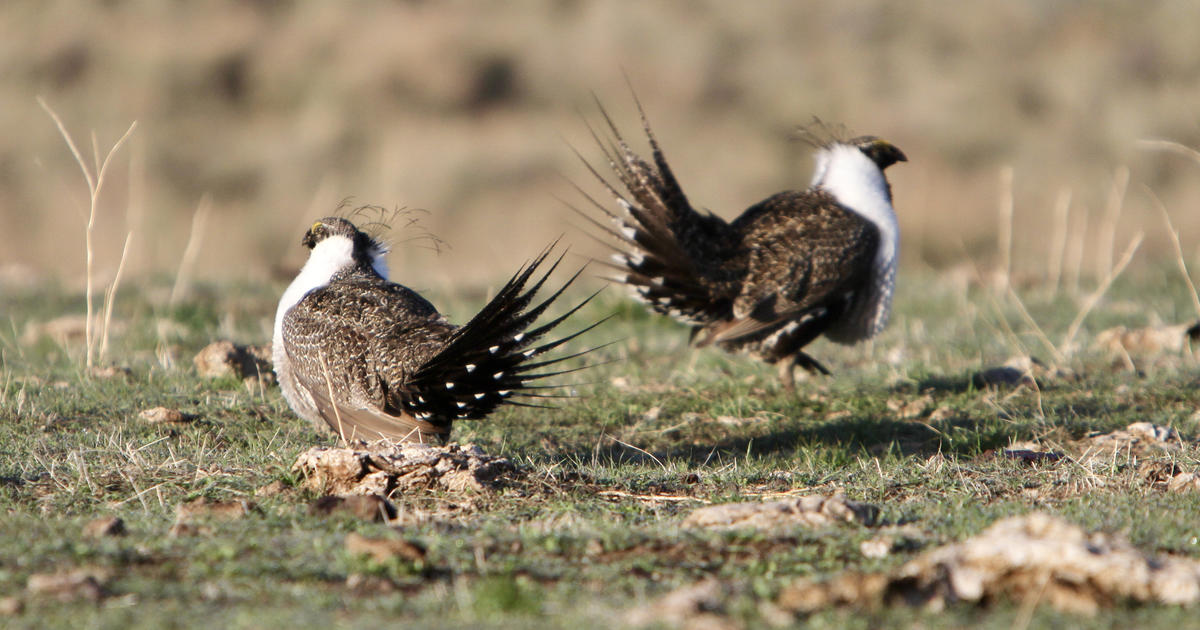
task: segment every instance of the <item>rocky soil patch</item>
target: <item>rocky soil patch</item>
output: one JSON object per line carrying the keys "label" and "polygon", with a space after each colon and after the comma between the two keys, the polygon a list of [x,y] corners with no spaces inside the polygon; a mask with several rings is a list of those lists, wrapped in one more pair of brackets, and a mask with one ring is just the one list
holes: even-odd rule
{"label": "rocky soil patch", "polygon": [[856,523],[866,525],[874,525],[880,509],[872,505],[846,499],[840,495],[825,496],[813,495],[784,500],[761,502],[733,503],[703,507],[695,510],[684,519],[682,526],[720,530],[743,529],[773,530],[798,527],[811,528],[825,527],[837,523]]}
{"label": "rocky soil patch", "polygon": [[269,345],[259,346],[242,346],[227,340],[220,340],[210,344],[204,348],[192,359],[199,375],[208,378],[216,378],[226,376],[236,376],[249,384],[255,381],[261,381],[265,383],[275,383],[275,376],[271,359],[271,350]]}
{"label": "rocky soil patch", "polygon": [[507,459],[486,454],[478,446],[452,444],[444,446],[424,444],[397,444],[378,443],[359,448],[314,447],[300,454],[292,468],[304,474],[306,486],[321,492],[337,495],[373,495],[388,496],[395,491],[404,492],[433,488],[457,492],[466,490],[483,491],[492,489],[518,474],[515,466]]}
{"label": "rocky soil patch", "polygon": [[802,614],[835,605],[864,606],[898,603],[922,605],[937,609],[956,601],[984,603],[1004,596],[1027,604],[1046,603],[1060,610],[1089,614],[1122,601],[1170,604],[1193,604],[1200,600],[1200,562],[1190,558],[1145,555],[1119,535],[1084,532],[1081,528],[1053,515],[1037,513],[1000,520],[977,536],[924,553],[891,573],[847,573],[824,582],[802,580],[781,591],[778,603],[782,607]]}

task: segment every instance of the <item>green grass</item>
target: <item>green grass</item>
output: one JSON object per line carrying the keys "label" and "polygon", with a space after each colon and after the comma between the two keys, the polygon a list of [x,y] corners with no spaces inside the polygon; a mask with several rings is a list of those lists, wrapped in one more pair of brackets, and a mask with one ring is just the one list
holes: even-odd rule
{"label": "green grass", "polygon": [[[986,454],[1016,441],[1035,440],[1057,447],[1142,420],[1175,427],[1187,439],[1200,434],[1200,377],[1194,357],[1173,355],[1141,360],[1132,374],[1091,343],[1103,326],[1193,319],[1185,293],[1162,271],[1119,283],[1088,321],[1070,365],[1075,379],[1046,379],[1040,392],[985,391],[972,386],[972,373],[1027,350],[1048,361],[1043,345],[1009,302],[976,290],[956,295],[932,276],[905,276],[893,325],[874,343],[845,349],[819,341],[811,350],[836,372],[833,378],[804,381],[794,395],[779,389],[771,366],[686,345],[685,329],[627,304],[612,290],[570,322],[576,326],[614,311],[616,315],[577,346],[621,340],[592,356],[609,363],[579,374],[578,396],[550,410],[506,409],[487,421],[458,424],[452,437],[516,461],[524,474],[497,492],[477,494],[426,492],[391,497],[406,515],[395,530],[428,548],[424,562],[374,560],[348,554],[343,543],[349,531],[381,537],[390,526],[308,512],[317,495],[301,487],[290,466],[301,451],[330,441],[291,414],[276,388],[248,388],[235,379],[206,380],[196,377],[189,358],[213,339],[258,343],[267,339],[279,286],[205,287],[173,312],[167,312],[159,283],[132,288],[119,296],[116,317],[125,325],[108,358],[133,370],[129,379],[85,377],[81,343],[21,340],[27,324],[83,309],[80,297],[56,288],[2,296],[0,335],[0,597],[21,597],[25,611],[0,619],[4,627],[290,627],[615,625],[627,609],[713,576],[731,586],[722,614],[754,627],[767,623],[763,607],[796,578],[893,569],[924,550],[973,535],[1001,517],[1044,509],[1089,529],[1122,533],[1144,551],[1200,557],[1196,540],[1200,493],[1166,493],[1139,474],[1140,459],[1120,458],[1095,466],[1069,460],[1032,466]],[[858,544],[879,534],[878,528],[846,525],[817,531],[715,533],[680,529],[680,519],[700,504],[767,498],[783,492],[838,493],[880,506],[883,525],[903,523],[907,544],[884,558],[864,558]],[[894,626],[1007,628],[1024,621],[1019,605],[998,600],[986,606],[952,605],[942,613],[903,607],[827,610],[796,621],[818,629]],[[1040,607],[1031,626],[1143,627],[1194,624],[1194,609],[1123,603],[1090,620]],[[79,568],[107,570],[106,595],[98,603],[27,594],[29,576]],[[170,537],[177,504],[199,497],[255,503],[243,519],[206,523],[207,533]],[[1050,340],[1060,340],[1081,300],[1030,291],[1025,304]],[[128,535],[94,540],[80,535],[87,521],[111,514],[125,519]],[[160,404],[198,417],[184,426],[147,425],[137,413]],[[1154,457],[1196,471],[1200,449],[1190,446]],[[479,304],[476,300],[434,296],[460,322]],[[933,401],[921,419],[906,419],[893,409],[927,395]],[[265,498],[254,491],[277,480],[290,490]],[[163,338],[157,332],[160,318],[174,323]]]}

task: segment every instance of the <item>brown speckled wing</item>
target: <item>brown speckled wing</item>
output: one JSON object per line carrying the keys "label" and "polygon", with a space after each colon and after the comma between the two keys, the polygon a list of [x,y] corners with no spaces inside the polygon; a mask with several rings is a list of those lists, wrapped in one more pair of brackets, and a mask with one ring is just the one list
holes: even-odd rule
{"label": "brown speckled wing", "polygon": [[[443,346],[456,328],[444,322],[431,304],[407,288],[378,279],[352,276],[336,278],[328,285],[311,292],[286,314],[283,324],[288,355],[296,381],[312,395],[325,422],[346,437],[356,432],[380,435],[397,439],[411,432],[416,422],[411,416],[405,385],[410,375]],[[396,427],[388,426],[393,419]]]}
{"label": "brown speckled wing", "polygon": [[744,337],[843,301],[846,294],[860,288],[869,270],[879,242],[878,229],[867,220],[837,204],[831,196],[819,191],[790,191],[774,195],[748,209],[731,226],[741,237],[740,249],[745,255],[745,273],[738,296],[734,300],[731,320],[715,326],[707,336],[708,341],[719,342]]}

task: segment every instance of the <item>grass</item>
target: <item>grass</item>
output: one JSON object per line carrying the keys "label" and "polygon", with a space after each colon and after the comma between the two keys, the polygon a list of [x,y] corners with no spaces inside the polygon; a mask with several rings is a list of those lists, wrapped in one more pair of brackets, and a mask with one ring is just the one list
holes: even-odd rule
{"label": "grass", "polygon": [[[616,317],[580,344],[623,338],[597,358],[617,360],[584,373],[580,396],[553,410],[506,409],[488,421],[456,425],[454,439],[512,459],[525,474],[494,493],[454,494],[434,491],[391,497],[401,512],[399,535],[427,546],[425,561],[377,560],[348,554],[343,543],[348,532],[381,537],[390,526],[309,513],[316,496],[289,470],[298,452],[328,441],[290,413],[276,388],[245,387],[238,379],[206,380],[196,377],[188,358],[216,337],[249,343],[265,340],[280,288],[260,285],[201,286],[171,310],[169,281],[124,288],[113,318],[127,325],[110,340],[110,356],[132,371],[129,378],[88,378],[81,343],[21,340],[26,325],[81,306],[79,296],[51,288],[4,295],[0,307],[9,320],[0,330],[0,597],[19,597],[25,611],[1,618],[5,627],[253,627],[281,623],[298,628],[406,623],[421,626],[612,625],[629,608],[711,576],[730,586],[722,614],[755,627],[771,621],[770,603],[793,579],[895,568],[925,549],[971,536],[1003,516],[1044,509],[1094,531],[1122,532],[1143,551],[1200,557],[1196,525],[1200,493],[1166,493],[1139,473],[1140,458],[1119,457],[1092,465],[1071,460],[1031,466],[987,454],[1019,440],[1056,446],[1143,420],[1174,427],[1187,439],[1200,434],[1195,357],[1175,355],[1138,359],[1133,373],[1090,343],[1103,327],[1193,320],[1190,296],[1165,269],[1119,277],[1078,333],[1079,351],[1067,359],[1075,379],[1046,379],[1038,392],[975,389],[970,376],[1027,348],[1039,349],[1038,335],[1060,339],[1083,305],[1061,294],[1026,297],[1023,307],[1044,332],[1033,331],[1014,303],[974,288],[962,293],[935,276],[906,276],[892,326],[872,345],[845,348],[819,343],[813,351],[835,370],[835,378],[804,382],[794,396],[779,389],[770,366],[685,345],[686,331],[618,298],[613,290],[574,320],[577,325],[615,311]],[[904,523],[906,543],[884,558],[865,558],[858,545],[880,533],[877,527],[847,526],[775,533],[684,531],[678,523],[691,509],[708,504],[834,491],[881,507],[883,523]],[[960,603],[939,613],[902,607],[826,610],[800,620],[812,627],[1010,627],[1029,621],[1034,626],[1143,627],[1192,624],[1194,609],[1121,603],[1090,620],[1039,607],[1027,621],[1019,605],[998,600],[982,608]],[[212,522],[198,535],[172,537],[177,504],[200,497],[253,502],[245,518]],[[29,576],[82,568],[107,572],[100,601],[27,594]],[[85,524],[100,515],[123,518],[128,535],[96,539],[81,535]],[[171,426],[146,424],[137,413],[161,405],[195,415],[195,422]],[[1154,457],[1196,471],[1200,449],[1190,446]],[[434,295],[460,321],[479,306],[475,299]],[[168,345],[177,362],[163,368],[157,320],[175,321]],[[933,401],[919,419],[905,419],[898,409],[927,395]],[[278,480],[289,489],[274,496],[256,496],[256,490]]]}

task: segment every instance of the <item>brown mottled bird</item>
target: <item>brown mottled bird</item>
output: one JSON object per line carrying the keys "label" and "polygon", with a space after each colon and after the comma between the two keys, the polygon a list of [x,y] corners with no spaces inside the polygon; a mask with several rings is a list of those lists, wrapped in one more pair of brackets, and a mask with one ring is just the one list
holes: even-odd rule
{"label": "brown mottled bird", "polygon": [[900,236],[885,168],[907,158],[896,146],[872,136],[818,142],[815,172],[808,190],[779,192],[751,206],[732,222],[694,210],[672,173],[639,104],[638,109],[652,152],[652,162],[642,159],[629,147],[604,109],[599,107],[612,136],[604,139],[592,132],[624,191],[619,190],[584,159],[585,164],[615,198],[620,210],[610,211],[589,196],[588,200],[612,222],[612,228],[584,214],[589,221],[613,238],[615,278],[652,309],[692,326],[692,339],[699,346],[714,344],[728,351],[743,351],[777,366],[784,387],[794,388],[794,366],[829,374],[825,367],[801,350],[820,335],[847,345],[876,335],[888,322]]}
{"label": "brown mottled bird", "polygon": [[531,325],[580,273],[535,306],[532,300],[559,262],[526,288],[553,245],[514,275],[482,310],[463,326],[451,325],[428,301],[410,289],[387,280],[386,246],[341,217],[326,217],[314,223],[301,240],[310,251],[307,262],[282,297],[277,310],[273,339],[273,361],[284,396],[296,414],[318,425],[327,424],[345,440],[446,441],[454,419],[482,419],[502,404],[535,406],[527,400],[547,396],[539,379],[575,370],[537,371],[588,351],[546,359],[536,358],[591,329],[599,322],[558,340],[543,342],[542,337],[588,302],[591,296],[561,316],[531,329]]}

